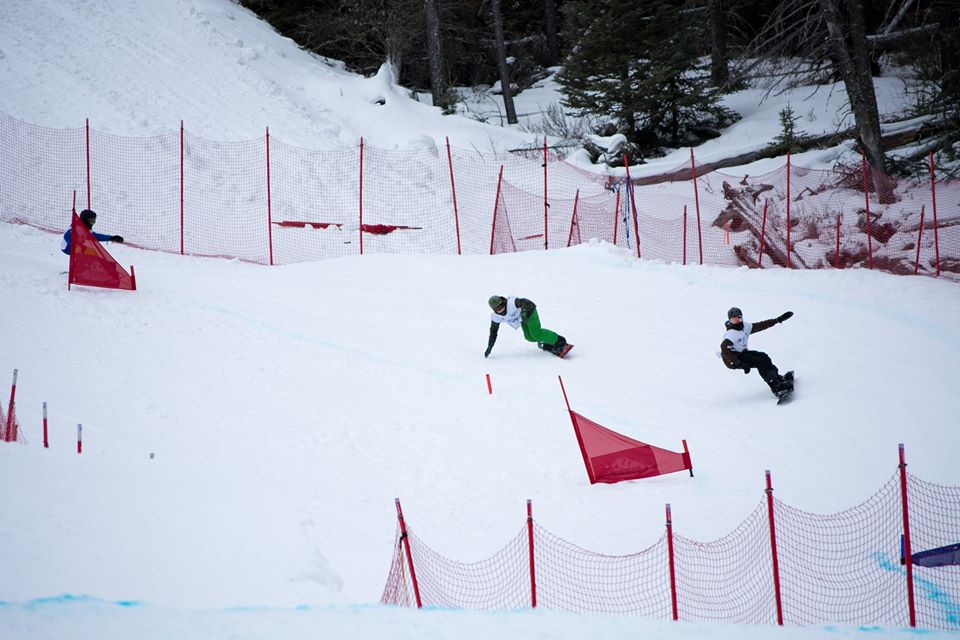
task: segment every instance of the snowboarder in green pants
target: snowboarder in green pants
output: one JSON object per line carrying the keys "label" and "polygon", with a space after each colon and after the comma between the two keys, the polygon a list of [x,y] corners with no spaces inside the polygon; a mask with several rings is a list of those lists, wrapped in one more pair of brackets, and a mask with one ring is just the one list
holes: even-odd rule
{"label": "snowboarder in green pants", "polygon": [[560,357],[565,356],[572,347],[563,336],[541,326],[536,306],[532,301],[522,298],[495,295],[489,298],[488,303],[492,310],[488,344],[484,357],[489,356],[496,341],[500,324],[505,323],[514,328],[522,328],[525,339],[531,342],[536,342],[540,348]]}

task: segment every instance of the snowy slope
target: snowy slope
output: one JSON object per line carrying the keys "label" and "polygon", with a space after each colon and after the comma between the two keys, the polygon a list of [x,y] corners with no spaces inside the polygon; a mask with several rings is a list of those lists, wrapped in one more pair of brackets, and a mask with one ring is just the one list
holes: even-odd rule
{"label": "snowy slope", "polygon": [[[539,524],[584,547],[608,553],[636,552],[661,536],[663,503],[671,502],[682,535],[709,541],[730,531],[760,501],[764,468],[773,469],[779,499],[808,511],[831,513],[862,502],[893,474],[897,442],[906,441],[913,472],[930,481],[956,485],[960,479],[948,452],[960,445],[960,434],[947,423],[960,409],[957,388],[960,341],[951,321],[960,311],[954,284],[865,272],[766,272],[642,263],[605,245],[491,258],[363,256],[315,264],[268,268],[110,247],[122,264],[135,263],[140,291],[66,290],[57,238],[24,227],[0,227],[0,283],[11,312],[0,316],[5,343],[0,372],[19,367],[18,411],[31,444],[0,447],[0,479],[9,488],[0,540],[8,579],[0,587],[0,601],[21,601],[64,593],[175,606],[279,605],[374,602],[382,588],[393,538],[393,496],[402,497],[409,520],[437,551],[461,560],[480,559],[498,549],[522,524],[524,498],[533,498]],[[682,474],[610,486],[588,485],[557,382],[562,373],[575,409],[630,436],[672,449],[688,438],[698,471],[695,480]],[[727,372],[715,356],[726,308],[734,303],[758,320],[792,308],[797,317],[750,342],[799,374],[797,401],[780,408],[758,378]],[[579,345],[568,362],[546,356],[506,329],[489,360],[482,359],[488,321],[485,299],[494,292],[523,294],[538,302],[543,321]],[[52,449],[39,448],[40,404],[49,402]],[[84,423],[84,454],[73,453],[75,424]],[[495,394],[488,396],[483,374],[490,372]]]}
{"label": "snowy slope", "polygon": [[[960,299],[952,283],[859,271],[790,272],[679,266],[637,261],[607,245],[500,257],[369,256],[274,268],[108,247],[122,264],[136,264],[139,292],[66,289],[58,237],[20,226],[0,225],[0,399],[11,369],[20,368],[16,409],[30,443],[0,447],[0,486],[5,487],[0,540],[0,637],[298,637],[322,630],[382,637],[620,637],[631,632],[657,637],[766,637],[772,630],[533,612],[498,614],[390,611],[376,606],[389,564],[395,524],[393,497],[402,498],[409,523],[433,548],[457,560],[479,560],[496,550],[523,525],[525,498],[532,498],[538,524],[585,548],[613,554],[640,550],[662,535],[663,503],[672,502],[677,531],[707,541],[731,531],[762,498],[763,469],[773,469],[778,498],[803,510],[831,513],[862,502],[893,474],[897,442],[906,442],[911,472],[936,483],[960,485],[951,454],[960,443],[956,428]],[[406,96],[383,75],[366,80],[305,53],[229,0],[8,2],[0,3],[0,83],[0,110],[42,126],[77,127],[88,115],[94,127],[136,137],[172,130],[182,117],[193,131],[218,140],[258,137],[264,126],[292,144],[320,148],[355,143],[361,134],[380,146],[406,146],[424,135],[485,149],[515,146],[530,136],[440,114]],[[610,486],[589,486],[556,379],[562,373],[574,409],[632,437],[675,450],[684,437],[691,445],[697,478],[681,474]],[[716,357],[725,310],[734,303],[758,320],[792,308],[795,318],[750,341],[799,376],[796,402],[778,408],[759,378],[728,372]],[[505,328],[489,361],[482,358],[489,318],[485,300],[492,293],[527,295],[539,304],[543,321],[578,345],[568,362],[548,357]],[[758,107],[743,95],[744,122],[712,148],[771,136],[778,106]],[[783,637],[906,635],[899,631],[782,630]],[[49,402],[51,450],[40,448],[41,402]],[[816,123],[835,122],[836,96],[817,105]],[[84,424],[84,454],[75,455],[75,424]],[[523,100],[550,101],[543,87]],[[487,394],[484,374],[492,375],[494,395]]]}

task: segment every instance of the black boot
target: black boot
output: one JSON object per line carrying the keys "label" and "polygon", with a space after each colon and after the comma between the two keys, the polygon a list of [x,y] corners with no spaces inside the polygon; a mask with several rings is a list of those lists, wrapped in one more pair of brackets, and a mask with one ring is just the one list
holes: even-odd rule
{"label": "black boot", "polygon": [[550,346],[549,349],[554,355],[559,355],[565,347],[567,343],[563,336],[558,336],[558,338],[554,345]]}

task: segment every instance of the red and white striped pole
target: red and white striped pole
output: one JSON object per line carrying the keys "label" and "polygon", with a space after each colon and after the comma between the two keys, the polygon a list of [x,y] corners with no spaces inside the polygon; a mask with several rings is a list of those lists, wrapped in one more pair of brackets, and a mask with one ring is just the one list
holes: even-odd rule
{"label": "red and white striped pole", "polygon": [[672,620],[678,621],[678,612],[675,573],[675,560],[673,539],[672,524],[671,506],[668,502],[666,505],[666,530],[668,546],[668,556],[671,598]]}
{"label": "red and white striped pole", "polygon": [[42,406],[43,412],[43,444],[44,448],[49,448],[48,437],[48,425],[47,406],[47,402],[43,402]]}
{"label": "red and white striped pole", "polygon": [[82,453],[82,424],[77,424],[77,453],[80,454]]}

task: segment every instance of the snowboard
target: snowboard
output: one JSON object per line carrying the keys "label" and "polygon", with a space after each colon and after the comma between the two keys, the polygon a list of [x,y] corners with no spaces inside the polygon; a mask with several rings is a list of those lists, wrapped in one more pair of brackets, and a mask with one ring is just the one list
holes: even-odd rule
{"label": "snowboard", "polygon": [[574,345],[573,344],[567,343],[561,351],[556,355],[561,358],[565,358],[572,349]]}
{"label": "snowboard", "polygon": [[789,382],[789,387],[776,393],[778,398],[777,403],[779,405],[789,401],[794,390],[794,371],[788,371],[784,376],[785,380]]}

